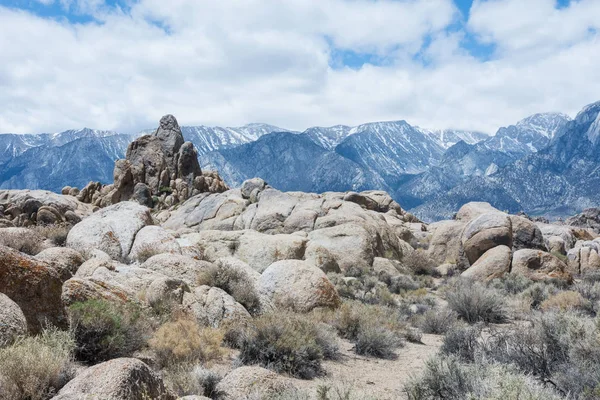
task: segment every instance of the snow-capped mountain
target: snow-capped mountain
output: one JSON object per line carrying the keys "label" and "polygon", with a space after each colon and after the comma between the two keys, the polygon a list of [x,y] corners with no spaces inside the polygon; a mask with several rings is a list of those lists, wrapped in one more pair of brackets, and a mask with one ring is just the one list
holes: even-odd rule
{"label": "snow-capped mountain", "polygon": [[395,121],[363,124],[352,129],[350,134],[335,148],[335,152],[344,157],[353,161],[365,169],[382,177],[390,187],[395,187],[404,175],[420,173],[437,164],[443,153],[444,149],[439,143],[404,121]]}
{"label": "snow-capped mountain", "polygon": [[94,135],[75,139],[62,145],[45,145],[31,148],[27,150],[0,166],[0,189],[45,189],[59,192],[66,185],[82,187],[91,181],[110,182],[112,178],[115,160],[123,157],[132,137],[131,135],[96,136]]}
{"label": "snow-capped mountain", "polygon": [[496,208],[508,210],[512,212],[522,210],[532,214],[562,215],[580,212],[585,208],[600,205],[600,142],[597,135],[597,129],[600,119],[600,101],[584,108],[574,120],[569,120],[553,132],[548,146],[537,152],[528,155],[509,164],[490,175],[468,179],[448,191],[439,194],[413,210],[417,215],[430,220],[445,218],[452,215],[464,201],[490,201]]}
{"label": "snow-capped mountain", "polygon": [[252,142],[265,135],[274,132],[290,132],[289,130],[266,124],[254,123],[239,127],[224,127],[192,126],[185,126],[181,127],[185,140],[190,141],[195,145],[200,156],[212,151],[233,147]]}
{"label": "snow-capped mountain", "polygon": [[21,154],[27,150],[35,147],[44,146],[60,146],[80,138],[101,137],[106,137],[118,134],[113,131],[106,131],[83,128],[84,129],[69,130],[62,132],[54,133],[32,134],[0,134],[0,165]]}
{"label": "snow-capped mountain", "polygon": [[279,132],[262,136],[256,141],[233,148],[219,150],[200,158],[202,169],[216,169],[227,183],[233,186],[238,186],[245,180],[257,176],[263,178],[273,186],[284,191],[297,191],[314,192],[356,190],[365,190],[385,187],[383,180],[352,161],[334,152],[328,151],[315,143],[306,135],[300,135],[287,132]]}
{"label": "snow-capped mountain", "polygon": [[485,145],[488,149],[500,151],[505,153],[514,154],[515,159],[540,150],[547,146],[556,135],[565,125],[571,119],[567,115],[556,113],[544,113],[542,114],[536,114],[519,121],[516,125],[512,125],[504,128],[500,128],[496,134],[485,141]]}
{"label": "snow-capped mountain", "polygon": [[352,127],[344,125],[338,125],[330,127],[312,127],[302,132],[308,136],[316,143],[327,150],[334,150],[337,145],[341,143],[344,139],[350,135],[353,130]]}
{"label": "snow-capped mountain", "polygon": [[416,129],[429,136],[440,144],[445,149],[447,149],[461,141],[468,144],[475,144],[490,138],[490,136],[484,133],[474,131],[470,131],[449,129],[441,129],[433,130],[417,127]]}

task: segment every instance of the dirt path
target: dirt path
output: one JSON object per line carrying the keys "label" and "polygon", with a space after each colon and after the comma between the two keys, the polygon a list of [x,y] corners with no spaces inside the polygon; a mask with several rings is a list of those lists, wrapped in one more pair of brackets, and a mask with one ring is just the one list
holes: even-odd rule
{"label": "dirt path", "polygon": [[341,345],[342,357],[340,361],[328,361],[324,363],[328,376],[308,381],[294,379],[294,384],[299,388],[314,394],[320,385],[329,385],[335,387],[352,387],[354,395],[362,395],[365,399],[390,400],[402,399],[406,398],[402,390],[404,385],[413,376],[421,373],[427,360],[437,353],[442,341],[442,336],[434,335],[423,335],[422,340],[424,344],[407,343],[405,347],[397,350],[398,358],[394,360],[384,360],[359,356],[352,352],[353,345],[349,342],[342,340]]}

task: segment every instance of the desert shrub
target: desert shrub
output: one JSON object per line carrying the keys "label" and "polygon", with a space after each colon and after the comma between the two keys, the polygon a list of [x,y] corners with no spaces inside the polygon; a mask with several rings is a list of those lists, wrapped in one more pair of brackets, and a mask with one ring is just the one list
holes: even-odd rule
{"label": "desert shrub", "polygon": [[270,395],[266,397],[261,397],[261,400],[375,400],[377,399],[356,390],[350,384],[344,383],[331,384],[329,383],[325,383],[319,385],[316,389],[316,397],[309,391],[295,389],[289,389],[282,392]]}
{"label": "desert shrub", "polygon": [[223,353],[221,347],[223,340],[223,333],[219,330],[211,328],[200,328],[196,321],[188,319],[179,319],[172,322],[168,322],[162,325],[154,334],[148,342],[151,349],[156,353],[159,364],[166,366],[183,363],[191,363],[201,361],[205,362],[221,358]]}
{"label": "desert shrub", "polygon": [[68,308],[70,329],[76,341],[75,355],[79,360],[89,363],[95,363],[109,360],[113,358],[129,356],[144,346],[152,331],[153,321],[147,312],[135,303],[117,304],[102,300],[87,300],[89,301],[75,303]]}
{"label": "desert shrub", "polygon": [[581,279],[585,282],[592,283],[600,282],[600,270],[593,270],[593,269],[585,272],[581,275]]}
{"label": "desert shrub", "polygon": [[289,313],[265,314],[254,320],[254,325],[248,329],[241,341],[239,360],[246,365],[257,364],[281,373],[287,373],[293,376],[304,379],[310,379],[323,373],[321,363],[323,359],[335,357],[338,353],[336,340],[325,327],[306,316]]}
{"label": "desert shrub", "polygon": [[220,288],[232,296],[237,302],[241,304],[253,315],[257,314],[260,310],[260,299],[258,293],[249,281],[249,277],[242,271],[231,268],[224,265],[220,266],[213,265],[213,266],[204,270],[198,275],[197,282],[200,285],[205,285]]}
{"label": "desert shrub", "polygon": [[583,281],[577,283],[574,288],[583,298],[587,300],[587,304],[583,307],[587,312],[594,316],[598,315],[599,311],[600,303],[600,282],[591,282]]}
{"label": "desert shrub", "polygon": [[579,292],[575,291],[562,291],[544,300],[540,305],[540,309],[544,311],[553,310],[551,309],[565,311],[579,308],[583,308],[586,306],[587,302]]}
{"label": "desert shrub", "polygon": [[424,333],[435,334],[444,334],[456,324],[458,316],[454,311],[447,309],[437,310],[433,309],[428,311],[424,314],[418,325]]}
{"label": "desert shrub", "polygon": [[393,309],[382,306],[365,305],[358,303],[345,303],[338,309],[329,313],[325,318],[337,331],[339,335],[356,344],[354,351],[358,354],[386,358],[392,358],[394,350],[403,345],[402,338],[409,334],[406,326],[402,324]]}
{"label": "desert shrub", "polygon": [[464,399],[469,398],[469,394],[473,392],[478,384],[477,376],[478,372],[471,366],[460,362],[459,358],[450,356],[451,357],[438,357],[431,359],[426,362],[425,370],[420,378],[411,380],[405,387],[404,390],[409,400],[444,399]]}
{"label": "desert shrub", "polygon": [[465,361],[474,361],[479,347],[480,347],[481,333],[481,327],[476,325],[456,325],[448,331],[445,336],[440,351],[443,354],[456,356]]}
{"label": "desert shrub", "polygon": [[11,248],[18,251],[32,256],[37,254],[43,250],[44,248],[42,243],[37,235],[25,236],[21,234],[16,234],[12,232],[3,232],[2,236],[0,239],[0,244]]}
{"label": "desert shrub", "polygon": [[22,338],[10,346],[0,350],[0,399],[7,400],[40,400],[49,399],[73,377],[74,373],[72,362],[73,352],[75,344],[73,339],[69,333],[53,329],[47,329],[40,336]]}
{"label": "desert shrub", "polygon": [[518,274],[512,274],[508,273],[510,274],[506,274],[500,278],[496,278],[491,281],[488,285],[490,287],[504,292],[507,294],[515,295],[521,293],[534,284],[534,281],[522,275]]}
{"label": "desert shrub", "polygon": [[390,359],[395,358],[394,350],[399,346],[399,337],[392,331],[383,326],[366,325],[361,328],[358,333],[355,340],[355,353],[362,355],[367,355],[379,358]]}
{"label": "desert shrub", "polygon": [[561,398],[557,393],[532,379],[528,376],[520,373],[509,366],[483,362],[473,363],[466,363],[453,356],[442,356],[428,361],[424,372],[422,376],[409,382],[405,387],[405,392],[409,400],[475,399],[497,400],[514,399],[541,400],[557,400]]}
{"label": "desert shrub", "polygon": [[436,307],[436,301],[435,297],[429,294],[425,288],[421,288],[416,290],[404,293],[401,298],[398,299],[398,305],[397,309],[400,316],[404,319],[409,319],[415,316],[422,315]]}
{"label": "desert shrub", "polygon": [[393,296],[389,289],[385,286],[379,285],[365,294],[362,300],[364,303],[371,304],[378,304],[391,307],[396,305],[396,301]]}
{"label": "desert shrub", "polygon": [[456,312],[460,318],[470,323],[482,322],[493,323],[500,323],[505,322],[508,318],[507,310],[504,304],[505,300],[496,290],[486,287],[479,283],[469,280],[463,279],[457,281],[455,285],[446,294],[449,308]]}
{"label": "desert shrub", "polygon": [[531,309],[538,309],[545,300],[552,295],[558,292],[554,286],[545,284],[545,283],[538,282],[526,289],[522,294],[523,298],[525,298],[530,305]]}
{"label": "desert shrub", "polygon": [[44,225],[37,225],[31,228],[41,236],[51,241],[54,245],[59,246],[65,246],[68,234],[72,227],[72,225],[65,223],[58,223],[60,224]]}
{"label": "desert shrub", "polygon": [[569,316],[562,313],[544,313],[535,315],[530,322],[529,326],[520,326],[513,329],[496,332],[486,340],[483,350],[487,357],[504,364],[513,364],[524,372],[538,377],[543,380],[549,379],[559,366],[569,361],[569,353],[573,341],[579,340],[579,335],[583,327],[577,317]]}
{"label": "desert shrub", "polygon": [[405,293],[409,291],[417,290],[421,288],[421,283],[414,280],[411,276],[402,274],[391,278],[389,284],[389,288],[392,293],[400,294]]}
{"label": "desert shrub", "polygon": [[169,388],[179,396],[204,396],[212,399],[216,399],[220,398],[221,394],[216,388],[222,377],[217,373],[199,366],[194,366],[183,364],[179,364],[174,366],[170,366],[162,371],[163,378],[167,387]]}
{"label": "desert shrub", "polygon": [[438,276],[435,262],[427,255],[425,251],[419,249],[405,255],[402,261],[402,264],[415,274],[422,275]]}

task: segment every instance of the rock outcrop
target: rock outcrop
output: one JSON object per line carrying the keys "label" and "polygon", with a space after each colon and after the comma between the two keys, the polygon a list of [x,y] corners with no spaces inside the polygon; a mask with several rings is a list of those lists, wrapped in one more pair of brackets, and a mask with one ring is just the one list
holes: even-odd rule
{"label": "rock outcrop", "polygon": [[130,143],[127,149],[126,158],[115,162],[112,184],[104,186],[98,182],[91,182],[79,193],[78,198],[81,202],[88,203],[103,207],[130,200],[145,206],[163,208],[171,206],[203,192],[222,192],[228,189],[222,179],[214,172],[203,173],[198,162],[198,153],[191,142],[185,142],[177,120],[171,114],[161,118],[158,129],[152,134],[142,136]]}
{"label": "rock outcrop", "polygon": [[82,203],[76,199],[70,196],[64,196],[47,191],[39,190],[0,190],[0,227],[21,226],[28,226],[38,224],[43,224],[68,223],[73,224],[78,222],[83,218],[91,214],[94,208],[91,205]]}

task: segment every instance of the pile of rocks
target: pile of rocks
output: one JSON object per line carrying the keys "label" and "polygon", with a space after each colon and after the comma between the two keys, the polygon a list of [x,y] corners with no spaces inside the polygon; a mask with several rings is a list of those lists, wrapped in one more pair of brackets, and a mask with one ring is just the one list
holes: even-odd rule
{"label": "pile of rocks", "polygon": [[59,195],[53,192],[38,190],[0,190],[0,228],[5,227],[26,227],[31,225],[40,224],[46,225],[63,223],[76,224],[84,217],[91,214],[93,209],[90,205],[84,204],[73,198]]}

